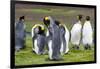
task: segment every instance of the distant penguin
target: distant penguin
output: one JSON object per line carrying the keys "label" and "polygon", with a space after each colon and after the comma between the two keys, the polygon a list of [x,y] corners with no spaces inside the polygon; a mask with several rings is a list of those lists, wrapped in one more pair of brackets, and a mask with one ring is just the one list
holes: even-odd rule
{"label": "distant penguin", "polygon": [[90,20],[90,16],[86,16],[86,20],[83,26],[82,33],[82,41],[85,49],[91,49],[93,38],[93,32]]}
{"label": "distant penguin", "polygon": [[79,46],[81,38],[82,25],[80,24],[82,24],[81,19],[82,19],[82,15],[78,15],[77,17],[78,21],[79,22],[75,23],[71,30],[71,43],[74,45],[73,48],[78,49],[79,49]]}
{"label": "distant penguin", "polygon": [[15,25],[15,50],[18,51],[23,48],[26,46],[24,45],[25,43],[25,38],[26,36],[25,31],[25,27],[24,18],[26,17],[23,16],[19,18],[19,20]]}
{"label": "distant penguin", "polygon": [[32,40],[33,44],[32,49],[33,47],[33,52],[34,52],[38,55],[46,54],[45,53],[45,49],[46,39],[44,26],[39,24],[37,24],[33,26],[32,29]]}
{"label": "distant penguin", "polygon": [[67,53],[68,53],[69,49],[69,45],[68,47],[69,42],[69,38],[70,36],[69,31],[65,25],[60,23],[60,22],[56,20],[57,21],[55,21],[58,26],[59,26],[60,30],[61,43],[61,50],[60,48],[61,55],[63,55]]}
{"label": "distant penguin", "polygon": [[48,51],[49,55],[49,59],[52,60],[60,60],[61,58],[60,50],[61,46],[60,32],[59,28],[56,24],[54,19],[52,17],[49,16],[47,17],[44,18],[44,23],[47,27],[48,29],[47,33],[48,32],[47,34],[49,35],[46,37],[50,37],[48,39],[48,43],[49,53]]}

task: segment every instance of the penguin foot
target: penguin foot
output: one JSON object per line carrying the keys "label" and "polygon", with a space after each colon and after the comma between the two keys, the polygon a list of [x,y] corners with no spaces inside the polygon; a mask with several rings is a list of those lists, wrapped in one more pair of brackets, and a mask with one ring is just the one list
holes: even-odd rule
{"label": "penguin foot", "polygon": [[47,58],[46,61],[62,61],[64,59],[51,59]]}
{"label": "penguin foot", "polygon": [[17,49],[16,52],[19,52],[20,50],[21,49]]}
{"label": "penguin foot", "polygon": [[31,51],[35,54],[37,53],[33,50]]}
{"label": "penguin foot", "polygon": [[85,45],[84,49],[87,50],[91,50],[93,48],[91,46],[87,44],[88,45]]}
{"label": "penguin foot", "polygon": [[52,61],[62,61],[64,59],[59,58],[61,59],[52,59]]}
{"label": "penguin foot", "polygon": [[20,47],[16,47],[15,50],[17,52],[19,52],[21,48]]}
{"label": "penguin foot", "polygon": [[79,50],[79,46],[76,46],[76,49]]}
{"label": "penguin foot", "polygon": [[71,47],[72,50],[76,50],[75,49],[74,45],[73,47]]}
{"label": "penguin foot", "polygon": [[68,52],[64,54],[66,55],[70,53],[68,53]]}
{"label": "penguin foot", "polygon": [[88,49],[91,50],[91,48],[92,47],[88,46]]}
{"label": "penguin foot", "polygon": [[87,50],[87,47],[84,47],[85,50]]}
{"label": "penguin foot", "polygon": [[72,47],[72,49],[77,50],[81,49],[78,47],[80,46],[76,46],[76,45]]}
{"label": "penguin foot", "polygon": [[45,53],[47,56],[48,52],[47,50],[43,52],[43,56]]}
{"label": "penguin foot", "polygon": [[74,45],[72,48],[73,49],[75,49]]}
{"label": "penguin foot", "polygon": [[63,61],[63,59],[51,59],[47,58],[46,61]]}
{"label": "penguin foot", "polygon": [[89,49],[89,46],[85,46],[84,49],[87,50]]}

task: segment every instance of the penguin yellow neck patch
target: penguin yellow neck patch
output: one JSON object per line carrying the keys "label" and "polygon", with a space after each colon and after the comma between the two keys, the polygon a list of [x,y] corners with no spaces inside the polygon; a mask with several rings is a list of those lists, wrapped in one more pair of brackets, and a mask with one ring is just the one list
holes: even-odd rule
{"label": "penguin yellow neck patch", "polygon": [[44,27],[41,27],[42,30],[44,30]]}
{"label": "penguin yellow neck patch", "polygon": [[42,30],[45,30],[43,26],[39,24],[37,24],[33,26],[33,28],[40,27],[41,27]]}

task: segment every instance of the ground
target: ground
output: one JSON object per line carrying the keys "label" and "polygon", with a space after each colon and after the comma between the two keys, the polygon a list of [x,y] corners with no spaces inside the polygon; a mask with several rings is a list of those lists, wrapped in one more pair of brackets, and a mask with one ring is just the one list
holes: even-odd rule
{"label": "ground", "polygon": [[[59,61],[46,61],[46,60],[48,57],[47,53],[46,55],[37,55],[32,52],[32,39],[30,34],[32,26],[35,24],[43,24],[43,20],[42,22],[44,16],[48,16],[48,15],[52,16],[56,19],[60,21],[62,23],[64,23],[69,30],[70,31],[72,27],[76,20],[76,15],[80,14],[84,15],[84,17],[87,15],[91,16],[92,27],[94,28],[94,9],[92,8],[83,8],[67,7],[61,7],[57,6],[59,7],[51,6],[53,7],[47,6],[43,6],[39,5],[41,6],[34,5],[20,4],[16,4],[15,16],[15,20],[16,22],[18,21],[18,17],[24,15],[25,15],[26,19],[25,17],[26,31],[30,33],[28,35],[27,33],[26,42],[26,48],[21,50],[22,51],[16,52],[15,53],[15,65],[28,65],[43,64],[61,63],[76,62],[92,61],[94,61],[94,45],[92,45],[92,50],[84,50],[84,47],[81,43],[80,48],[80,50],[74,50],[72,49],[72,45],[70,41],[69,43],[70,51],[67,53],[69,54],[67,54],[62,57],[65,60]],[[83,17],[83,21],[84,23],[84,19]]]}
{"label": "ground", "polygon": [[41,64],[45,64],[58,63],[62,63],[75,62],[79,62],[90,61],[94,61],[94,50],[92,46],[92,50],[84,50],[84,49],[83,45],[80,45],[80,50],[73,50],[72,47],[71,43],[69,44],[70,50],[68,53],[69,54],[67,54],[62,57],[64,60],[60,61],[48,61],[46,60],[48,57],[47,53],[46,55],[36,55],[36,54],[32,52],[32,45],[31,47],[32,43],[31,37],[27,37],[26,40],[26,46],[28,46],[24,49],[18,52],[15,52],[15,65],[28,65]]}

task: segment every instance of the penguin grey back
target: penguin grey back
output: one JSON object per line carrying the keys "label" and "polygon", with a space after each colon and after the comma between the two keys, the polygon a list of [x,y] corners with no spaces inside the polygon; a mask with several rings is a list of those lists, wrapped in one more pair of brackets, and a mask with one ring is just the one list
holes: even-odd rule
{"label": "penguin grey back", "polygon": [[60,31],[59,27],[57,26],[52,18],[50,18],[50,26],[52,33],[52,38],[51,36],[52,40],[52,47],[53,51],[52,58],[55,59],[60,59],[61,58],[60,53],[61,44]]}

